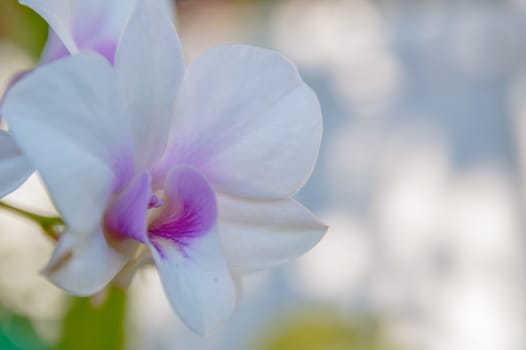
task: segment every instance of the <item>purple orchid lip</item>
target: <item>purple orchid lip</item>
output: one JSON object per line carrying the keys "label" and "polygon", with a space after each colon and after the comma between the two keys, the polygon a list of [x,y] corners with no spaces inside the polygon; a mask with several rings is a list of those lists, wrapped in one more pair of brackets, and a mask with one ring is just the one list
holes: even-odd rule
{"label": "purple orchid lip", "polygon": [[196,170],[188,166],[179,166],[172,169],[165,182],[165,188],[166,202],[160,215],[149,224],[148,231],[148,238],[154,242],[159,239],[163,239],[171,241],[175,243],[182,248],[190,244],[194,239],[202,236],[209,232],[215,225],[217,220],[217,205],[215,195],[212,189],[205,178]]}
{"label": "purple orchid lip", "polygon": [[[159,241],[164,240],[174,243],[181,249],[189,245],[193,240],[206,234],[215,226],[217,219],[217,206],[215,194],[205,178],[196,170],[188,166],[177,166],[171,170],[165,181],[164,191],[165,199],[161,199],[159,195],[151,193],[151,175],[146,171],[134,177],[122,191],[113,198],[106,211],[104,222],[105,231],[108,241],[114,246],[119,246],[130,239],[144,244],[148,240],[153,244],[162,256],[163,252]],[[159,211],[153,220],[148,224],[148,213],[150,209]]]}

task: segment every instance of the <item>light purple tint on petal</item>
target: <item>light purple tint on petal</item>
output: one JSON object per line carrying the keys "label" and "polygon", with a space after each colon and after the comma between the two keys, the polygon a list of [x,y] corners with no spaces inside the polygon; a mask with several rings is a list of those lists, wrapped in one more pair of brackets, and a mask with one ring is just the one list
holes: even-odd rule
{"label": "light purple tint on petal", "polygon": [[[100,31],[95,24],[83,29],[83,31],[75,35],[75,43],[77,44],[79,51],[84,52],[92,51],[98,53],[104,57],[113,65],[117,44],[118,38],[109,38],[107,35],[99,33]],[[40,60],[40,64],[46,64],[70,55],[70,53],[55,33],[54,31],[50,29],[47,42]]]}
{"label": "light purple tint on petal", "polygon": [[217,207],[215,194],[206,180],[198,171],[193,168],[186,166],[181,166],[173,169],[167,177],[165,185],[166,203],[164,209],[158,218],[149,225],[148,234],[151,241],[155,246],[156,238],[169,240],[178,244],[180,248],[187,246],[196,238],[203,236],[213,228],[217,219]]}
{"label": "light purple tint on petal", "polygon": [[198,143],[198,145],[188,145],[183,142],[180,143],[176,141],[168,148],[159,161],[154,164],[151,168],[152,182],[152,186],[155,190],[162,189],[166,180],[166,176],[173,164],[186,164],[196,169],[204,174],[211,172],[208,165],[210,158],[214,151],[214,148],[212,147],[203,140]]}
{"label": "light purple tint on petal", "polygon": [[93,51],[98,53],[103,56],[113,65],[114,61],[117,44],[114,40],[98,38],[94,38],[96,39],[89,42],[79,44],[81,51]]}
{"label": "light purple tint on petal", "polygon": [[[105,16],[109,14],[101,8],[97,8],[95,12],[87,15],[78,14],[79,18],[75,20],[73,32],[74,39],[78,46],[80,51],[93,51],[98,53],[107,58],[109,62],[113,64],[114,57],[118,39],[117,37],[110,39],[104,31],[105,22],[109,19]],[[81,9],[76,9],[76,11],[83,10]]]}
{"label": "light purple tint on petal", "polygon": [[8,89],[19,81],[23,78],[28,74],[31,73],[32,69],[28,70],[25,70],[18,73],[12,78],[8,85]]}
{"label": "light purple tint on petal", "polygon": [[51,29],[49,29],[47,41],[40,59],[40,63],[43,64],[49,63],[66,56],[70,55],[68,50],[60,39],[55,32]]}
{"label": "light purple tint on petal", "polygon": [[113,188],[113,193],[118,193],[124,190],[124,189],[132,180],[135,175],[135,163],[132,149],[127,151],[122,151],[116,154],[112,155],[112,159],[111,163],[112,169],[115,175],[115,182]]}
{"label": "light purple tint on petal", "polygon": [[28,69],[30,70],[25,70],[18,73],[10,80],[4,93],[0,98],[0,104],[2,103],[5,96],[11,87],[14,85],[28,74],[32,72],[32,69]]}
{"label": "light purple tint on petal", "polygon": [[115,239],[123,239],[130,238],[141,242],[145,242],[147,211],[151,195],[150,190],[150,177],[147,172],[143,172],[134,179],[123,191],[115,197],[107,209],[105,213],[104,221],[106,234]]}

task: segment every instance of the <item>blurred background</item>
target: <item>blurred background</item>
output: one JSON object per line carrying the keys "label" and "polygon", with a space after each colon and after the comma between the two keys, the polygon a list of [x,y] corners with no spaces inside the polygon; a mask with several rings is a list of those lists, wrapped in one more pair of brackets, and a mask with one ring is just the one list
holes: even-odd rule
{"label": "blurred background", "polygon": [[[324,116],[324,137],[318,164],[312,177],[297,197],[331,227],[321,243],[299,260],[275,270],[245,276],[239,306],[230,323],[211,337],[201,338],[186,329],[168,306],[154,268],[141,270],[127,294],[115,289],[91,299],[72,299],[37,274],[50,256],[52,245],[31,223],[0,211],[0,349],[259,350],[526,350],[525,256],[526,218],[526,1],[432,1],[302,0],[254,1],[188,0],[175,2],[176,20],[188,63],[209,47],[229,43],[244,43],[280,50],[297,64],[305,80],[318,93]],[[12,0],[0,0],[0,85],[3,89],[16,72],[34,65],[47,35],[47,27],[38,17]],[[53,214],[53,208],[37,176],[5,200],[45,214]]]}

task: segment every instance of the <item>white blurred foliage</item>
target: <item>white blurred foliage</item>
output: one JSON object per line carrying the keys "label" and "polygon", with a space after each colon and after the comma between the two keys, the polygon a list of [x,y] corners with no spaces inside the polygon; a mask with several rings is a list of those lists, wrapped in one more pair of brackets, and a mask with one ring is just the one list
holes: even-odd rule
{"label": "white blurred foliage", "polygon": [[[0,293],[2,297],[1,304],[33,319],[34,325],[41,334],[48,339],[56,337],[64,310],[64,293],[50,284],[39,272],[49,259],[53,245],[35,224],[2,209],[0,213],[0,275]],[[25,209],[37,212],[43,215],[57,215],[43,186],[38,176],[33,174],[21,188],[4,198],[6,202],[17,205]],[[33,63],[21,50],[8,43],[0,42],[0,96],[14,75],[31,67]]]}
{"label": "white blurred foliage", "polygon": [[349,105],[359,113],[366,116],[379,114],[388,108],[401,91],[403,84],[403,73],[394,55],[389,51],[388,36],[382,16],[372,2],[364,0],[352,1],[339,0],[321,1],[306,1],[294,0],[283,2],[277,7],[273,35],[277,47],[301,65],[312,70],[328,71],[333,81],[335,89]]}
{"label": "white blurred foliage", "polygon": [[504,72],[521,59],[521,29],[518,21],[508,19],[509,13],[496,4],[488,3],[488,4],[476,7],[472,5],[460,9],[463,15],[454,17],[451,24],[451,34],[450,49],[452,60],[462,71],[473,77],[481,76],[490,77]]}
{"label": "white blurred foliage", "polygon": [[9,43],[0,41],[0,96],[4,96],[3,95],[9,83],[13,78],[15,74],[32,67],[34,63],[23,51],[19,49],[15,46]]}
{"label": "white blurred foliage", "polygon": [[521,295],[525,291],[522,240],[520,236],[520,216],[513,180],[500,170],[493,168],[475,169],[464,175],[455,175],[449,167],[447,151],[431,139],[425,144],[400,141],[401,148],[391,145],[387,147],[387,156],[384,181],[377,184],[374,221],[377,225],[379,252],[376,286],[373,290],[378,310],[391,320],[392,330],[407,344],[416,349],[464,349],[522,349],[526,340],[520,330],[526,322]]}
{"label": "white blurred foliage", "polygon": [[[39,272],[46,264],[51,254],[54,244],[44,235],[36,224],[2,209],[0,213],[0,273],[0,295],[2,295],[2,304],[14,311],[33,319],[34,325],[41,335],[51,340],[56,337],[61,326],[61,320],[65,310],[65,293],[48,282]],[[5,197],[5,201],[25,209],[45,215],[57,215],[39,177],[33,174],[24,185],[16,191]]]}
{"label": "white blurred foliage", "polygon": [[[321,299],[344,306],[353,299],[351,294],[360,290],[367,281],[369,269],[371,265],[370,244],[367,228],[357,218],[353,218],[343,212],[332,212],[324,216],[324,221],[330,223],[329,231],[324,238],[317,246],[298,261],[298,272],[306,293],[317,299]],[[354,298],[360,298],[357,294]]]}

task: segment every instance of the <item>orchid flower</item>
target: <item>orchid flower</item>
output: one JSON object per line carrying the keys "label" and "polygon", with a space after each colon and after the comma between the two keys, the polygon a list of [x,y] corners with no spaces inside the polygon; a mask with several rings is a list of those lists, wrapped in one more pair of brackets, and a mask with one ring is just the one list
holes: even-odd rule
{"label": "orchid flower", "polygon": [[[82,52],[96,51],[113,63],[117,43],[136,0],[19,0],[20,3],[33,9],[47,21],[50,27],[47,40],[38,67],[64,57]],[[0,130],[0,198],[19,187],[33,171],[33,167],[7,132]],[[18,74],[11,82],[11,86],[32,71],[25,71]],[[167,6],[170,3],[164,0],[155,0]]]}
{"label": "orchid flower", "polygon": [[326,227],[292,197],[305,183],[313,169],[321,141],[322,123],[319,103],[314,93],[302,80],[293,64],[276,52],[249,46],[236,45],[211,48],[186,68],[177,34],[168,16],[153,1],[139,0],[119,41],[113,66],[99,54],[83,53],[50,63],[24,78],[9,91],[1,110],[9,123],[17,143],[39,171],[67,227],[43,273],[56,285],[75,295],[91,295],[101,290],[128,264],[142,252],[148,252],[158,269],[167,298],[186,325],[198,333],[206,333],[228,318],[237,302],[233,279],[237,274],[271,267],[298,257],[313,247],[324,235]]}

